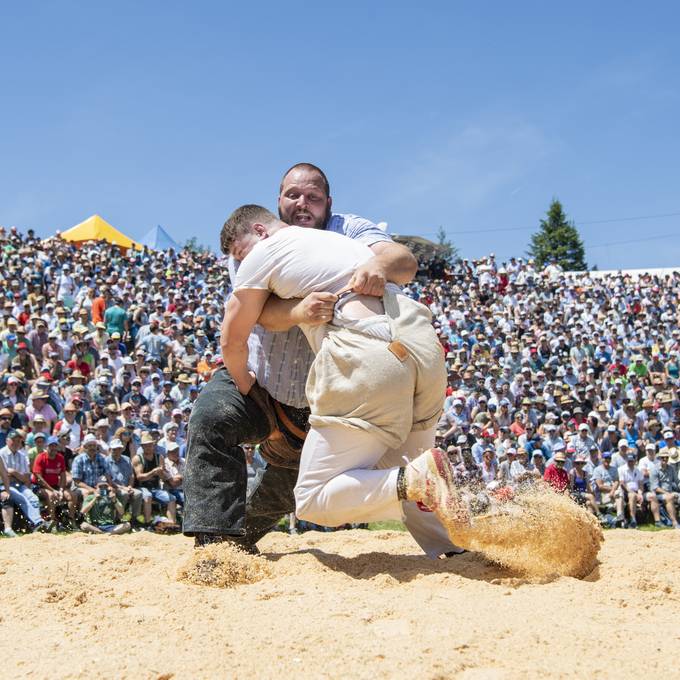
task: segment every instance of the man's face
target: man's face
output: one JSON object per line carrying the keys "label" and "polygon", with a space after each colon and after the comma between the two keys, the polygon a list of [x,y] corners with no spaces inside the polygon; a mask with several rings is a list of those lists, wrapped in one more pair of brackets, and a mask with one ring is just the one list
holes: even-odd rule
{"label": "man's face", "polygon": [[301,168],[297,168],[288,173],[283,180],[278,202],[279,218],[288,224],[316,228],[323,228],[330,215],[332,200],[326,193],[323,181],[317,172]]}
{"label": "man's face", "polygon": [[249,254],[252,249],[263,237],[259,234],[253,231],[239,236],[233,242],[230,249],[230,253],[237,261],[241,261]]}

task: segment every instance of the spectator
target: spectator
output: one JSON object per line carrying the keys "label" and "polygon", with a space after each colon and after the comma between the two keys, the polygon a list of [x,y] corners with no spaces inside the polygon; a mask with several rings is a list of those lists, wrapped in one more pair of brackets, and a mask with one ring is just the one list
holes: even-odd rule
{"label": "spectator", "polygon": [[82,512],[85,518],[80,527],[83,532],[99,534],[108,533],[117,535],[127,533],[132,529],[129,522],[121,521],[123,517],[123,508],[116,496],[115,490],[109,483],[106,477],[101,477],[96,486],[85,498],[83,503]]}
{"label": "spectator", "polygon": [[626,464],[622,465],[618,468],[618,476],[620,484],[620,490],[624,498],[624,502],[627,506],[629,514],[628,528],[637,528],[637,512],[643,501],[643,485],[644,481],[643,474],[637,466],[637,457],[635,453],[629,452],[626,458]]}
{"label": "spectator", "polygon": [[44,529],[45,523],[41,516],[40,511],[39,499],[33,492],[31,488],[30,471],[28,456],[22,448],[24,441],[24,434],[19,430],[11,430],[7,435],[6,445],[0,450],[0,454],[9,478],[9,485],[8,489],[11,500],[16,507],[20,508],[28,524],[29,530]]}
{"label": "spectator", "polygon": [[668,463],[669,457],[669,453],[667,448],[659,450],[658,456],[660,464],[651,470],[649,483],[650,489],[650,494],[656,494],[657,502],[659,503],[663,502],[667,513],[673,527],[677,529],[680,528],[678,521],[676,507],[680,500],[680,486],[678,480],[677,474],[674,469]]}
{"label": "spectator", "polygon": [[587,460],[585,454],[577,454],[574,460],[574,467],[569,473],[569,491],[572,498],[578,503],[585,506],[599,519],[601,515],[595,499],[588,476],[585,470]]}
{"label": "spectator", "polygon": [[13,525],[14,511],[9,490],[10,488],[10,478],[2,456],[0,456],[0,507],[3,526],[3,535],[8,538],[16,537],[16,533],[13,530]]}
{"label": "spectator", "polygon": [[180,445],[175,441],[168,441],[165,446],[165,453],[162,457],[162,462],[164,473],[164,488],[170,495],[174,497],[179,506],[183,506],[184,502],[183,481],[185,465],[184,459],[180,457]]}
{"label": "spectator", "polygon": [[556,491],[560,493],[567,491],[569,484],[569,477],[565,467],[566,456],[564,452],[558,451],[553,457],[551,463],[547,465],[544,474],[544,480]]}
{"label": "spectator", "polygon": [[166,519],[173,526],[177,524],[176,515],[176,499],[161,487],[166,474],[161,464],[160,458],[156,449],[156,438],[149,432],[145,432],[141,438],[141,452],[136,455],[132,461],[137,481],[143,495],[143,512],[146,525],[152,522],[152,502],[155,501],[166,510]]}
{"label": "spectator", "polygon": [[47,439],[46,450],[39,453],[36,457],[32,469],[33,473],[32,482],[38,486],[38,496],[44,501],[48,511],[50,524],[49,529],[56,527],[57,521],[56,511],[60,503],[66,503],[70,522],[67,528],[74,530],[76,518],[76,504],[69,490],[65,457],[58,451],[59,439],[53,435]]}
{"label": "spectator", "polygon": [[105,477],[109,485],[113,486],[113,481],[109,474],[107,459],[99,451],[99,443],[94,434],[87,434],[83,440],[81,453],[75,457],[72,467],[72,476],[76,489],[79,493],[80,500],[89,495],[95,494],[97,485],[101,478]]}
{"label": "spectator", "polygon": [[108,460],[108,472],[113,483],[116,497],[124,511],[129,509],[133,524],[141,523],[143,494],[141,490],[135,487],[135,473],[130,458],[123,454],[125,446],[121,439],[116,438],[111,441],[109,448],[110,454]]}

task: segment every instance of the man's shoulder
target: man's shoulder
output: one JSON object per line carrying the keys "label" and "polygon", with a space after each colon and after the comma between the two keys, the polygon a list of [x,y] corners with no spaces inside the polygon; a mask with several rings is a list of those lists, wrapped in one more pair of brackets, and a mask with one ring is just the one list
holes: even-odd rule
{"label": "man's shoulder", "polygon": [[326,231],[334,232],[343,234],[351,238],[361,239],[367,241],[369,245],[378,241],[392,242],[391,237],[382,229],[371,221],[359,216],[352,214],[347,214],[333,213],[328,221],[326,227]]}

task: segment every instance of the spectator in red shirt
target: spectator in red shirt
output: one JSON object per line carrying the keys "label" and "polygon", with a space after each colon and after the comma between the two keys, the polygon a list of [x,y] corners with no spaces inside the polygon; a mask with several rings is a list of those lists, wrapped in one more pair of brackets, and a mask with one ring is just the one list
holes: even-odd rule
{"label": "spectator in red shirt", "polygon": [[71,359],[67,362],[66,366],[74,372],[79,371],[85,379],[89,378],[91,371],[90,364],[85,359],[82,344],[78,343],[75,348]]}
{"label": "spectator in red shirt", "polygon": [[566,456],[564,452],[560,451],[553,456],[553,462],[545,468],[544,479],[556,492],[563,493],[567,490],[569,483],[569,477],[565,467]]}
{"label": "spectator in red shirt", "polygon": [[56,509],[58,504],[65,501],[68,505],[70,521],[75,525],[76,502],[67,488],[66,462],[63,455],[57,451],[59,441],[57,437],[53,436],[47,439],[47,450],[38,454],[34,462],[32,479],[33,483],[39,486],[38,495],[45,503],[50,516],[50,528],[56,525]]}
{"label": "spectator in red shirt", "polygon": [[109,297],[108,291],[106,287],[102,287],[100,294],[93,300],[91,309],[92,321],[95,324],[100,323],[104,321],[104,315]]}

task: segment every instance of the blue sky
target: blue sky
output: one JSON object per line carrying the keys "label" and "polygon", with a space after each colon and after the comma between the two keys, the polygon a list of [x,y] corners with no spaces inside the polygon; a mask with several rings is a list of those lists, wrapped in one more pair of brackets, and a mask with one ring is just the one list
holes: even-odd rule
{"label": "blue sky", "polygon": [[[678,3],[590,2],[553,3],[537,2],[295,2],[72,2],[2,3],[0,14],[0,224],[49,235],[97,213],[134,238],[160,223],[181,243],[191,235],[216,249],[220,227],[230,210],[244,202],[260,202],[274,209],[281,172],[296,161],[310,161],[323,167],[330,178],[335,209],[386,222],[393,233],[433,236],[441,224],[465,257],[477,257],[494,250],[499,258],[524,254],[530,236],[554,195],[560,199],[585,238],[588,262],[606,268],[680,265],[680,49],[677,37],[680,9]],[[671,214],[677,215],[640,220],[620,219]]]}

